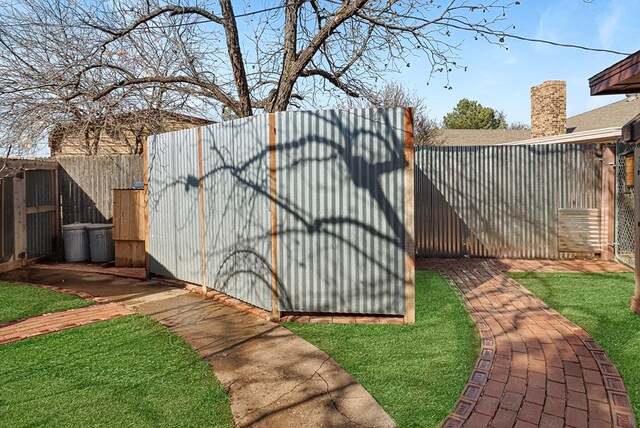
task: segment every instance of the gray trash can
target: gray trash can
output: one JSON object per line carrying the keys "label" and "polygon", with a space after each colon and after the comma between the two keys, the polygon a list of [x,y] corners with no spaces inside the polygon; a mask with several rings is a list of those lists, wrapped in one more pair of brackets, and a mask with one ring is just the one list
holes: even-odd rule
{"label": "gray trash can", "polygon": [[69,262],[76,262],[85,261],[90,258],[90,246],[86,223],[73,223],[73,224],[62,225],[65,257],[65,260]]}
{"label": "gray trash can", "polygon": [[93,262],[105,262],[114,260],[115,256],[115,247],[113,239],[113,224],[91,224],[87,226],[89,236],[91,260]]}

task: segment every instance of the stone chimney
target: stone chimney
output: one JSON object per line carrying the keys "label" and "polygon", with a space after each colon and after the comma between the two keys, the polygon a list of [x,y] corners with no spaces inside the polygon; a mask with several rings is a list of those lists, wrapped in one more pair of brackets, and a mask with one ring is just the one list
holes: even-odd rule
{"label": "stone chimney", "polygon": [[552,80],[554,81],[547,81],[537,86],[531,87],[531,138],[566,134],[566,81]]}

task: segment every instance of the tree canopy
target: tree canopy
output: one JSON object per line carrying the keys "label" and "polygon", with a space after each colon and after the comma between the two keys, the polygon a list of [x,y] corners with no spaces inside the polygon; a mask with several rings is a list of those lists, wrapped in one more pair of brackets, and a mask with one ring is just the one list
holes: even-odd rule
{"label": "tree canopy", "polygon": [[489,107],[483,107],[479,102],[463,98],[457,104],[453,111],[444,116],[443,123],[445,128],[454,129],[495,129],[506,128],[506,123],[504,114]]}
{"label": "tree canopy", "polygon": [[377,90],[371,89],[365,98],[350,98],[338,104],[338,108],[386,108],[409,107],[413,108],[414,140],[416,145],[431,145],[436,144],[439,131],[434,120],[430,119],[427,114],[426,100],[399,83],[387,83]]}
{"label": "tree canopy", "polygon": [[87,125],[107,122],[106,117],[115,117],[137,111],[167,110],[219,120],[226,117],[245,117],[256,113],[308,107],[316,108],[345,96],[356,97],[365,95],[376,82],[382,82],[394,72],[418,64],[427,76],[434,72],[448,73],[461,65],[457,53],[458,46],[470,33],[490,43],[500,44],[504,41],[506,13],[516,2],[509,0],[485,2],[478,0],[357,0],[349,1],[295,0],[256,2],[243,2],[228,0],[114,0],[97,2],[93,0],[0,0],[0,144],[28,143],[42,138],[53,126],[68,123]]}

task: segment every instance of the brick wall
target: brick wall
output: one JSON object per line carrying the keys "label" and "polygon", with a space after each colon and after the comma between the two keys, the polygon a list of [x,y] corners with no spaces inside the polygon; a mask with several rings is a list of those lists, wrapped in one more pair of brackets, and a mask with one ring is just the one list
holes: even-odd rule
{"label": "brick wall", "polygon": [[558,135],[566,133],[566,81],[547,81],[537,86],[531,87],[531,138]]}

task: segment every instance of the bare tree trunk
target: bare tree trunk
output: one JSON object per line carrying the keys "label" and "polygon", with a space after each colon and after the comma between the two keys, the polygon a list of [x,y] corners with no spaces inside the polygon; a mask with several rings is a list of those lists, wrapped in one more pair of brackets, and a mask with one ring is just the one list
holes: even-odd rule
{"label": "bare tree trunk", "polygon": [[251,105],[251,101],[244,63],[239,41],[237,26],[231,0],[220,0],[221,9],[224,20],[224,27],[228,52],[235,80],[240,106],[240,112],[242,116],[247,117],[253,114]]}

